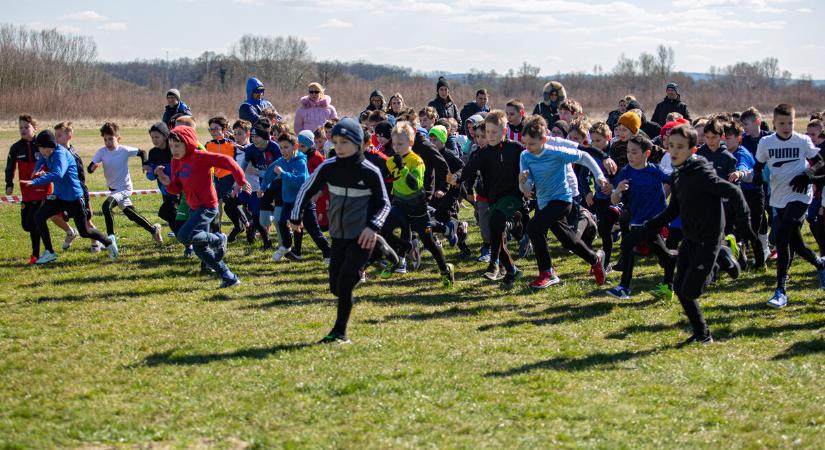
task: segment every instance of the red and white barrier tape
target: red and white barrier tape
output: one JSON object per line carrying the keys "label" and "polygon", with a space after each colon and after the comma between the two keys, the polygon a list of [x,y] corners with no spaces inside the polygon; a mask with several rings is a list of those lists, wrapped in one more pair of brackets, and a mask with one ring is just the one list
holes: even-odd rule
{"label": "red and white barrier tape", "polygon": [[[0,196],[0,204],[5,203],[18,203],[22,202],[22,195],[13,195],[11,196]],[[161,193],[160,189],[143,189],[132,191],[132,195],[142,195],[159,194]],[[112,193],[109,191],[99,191],[97,192],[90,192],[89,195],[91,197],[107,197]]]}

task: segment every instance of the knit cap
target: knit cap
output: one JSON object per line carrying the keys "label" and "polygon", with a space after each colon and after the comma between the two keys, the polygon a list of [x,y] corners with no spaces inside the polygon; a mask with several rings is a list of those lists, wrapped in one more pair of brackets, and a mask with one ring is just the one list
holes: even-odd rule
{"label": "knit cap", "polygon": [[436,125],[431,128],[429,132],[429,136],[437,138],[442,144],[446,143],[448,135],[447,129],[441,125]]}
{"label": "knit cap", "polygon": [[312,131],[308,130],[302,130],[298,135],[299,144],[305,145],[307,147],[312,147],[314,144],[314,135]]}
{"label": "knit cap", "polygon": [[641,119],[638,114],[631,111],[628,111],[620,116],[618,123],[624,126],[630,130],[634,135],[637,134],[641,126]]}
{"label": "knit cap", "polygon": [[45,148],[56,148],[57,144],[55,136],[51,130],[42,130],[36,137],[35,141],[38,147]]}
{"label": "knit cap", "polygon": [[364,137],[363,130],[357,121],[349,117],[345,117],[338,122],[333,128],[331,132],[332,137],[339,135],[347,139],[360,148],[362,146]]}
{"label": "knit cap", "polygon": [[152,125],[149,130],[150,134],[152,132],[156,132],[160,134],[165,138],[168,138],[170,131],[168,127],[165,123],[161,122],[157,122]]}

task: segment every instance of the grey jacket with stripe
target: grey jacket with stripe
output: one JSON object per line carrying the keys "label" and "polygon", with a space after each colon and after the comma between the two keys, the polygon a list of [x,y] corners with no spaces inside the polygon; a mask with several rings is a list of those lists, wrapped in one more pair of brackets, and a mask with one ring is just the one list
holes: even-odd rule
{"label": "grey jacket with stripe", "polygon": [[301,223],[304,210],[316,194],[322,190],[325,185],[329,187],[329,203],[328,212],[330,236],[334,239],[356,239],[366,226],[377,232],[380,231],[390,210],[390,204],[381,172],[376,166],[364,159],[363,152],[347,158],[332,157],[323,162],[303,185],[299,191],[289,220],[296,224]]}

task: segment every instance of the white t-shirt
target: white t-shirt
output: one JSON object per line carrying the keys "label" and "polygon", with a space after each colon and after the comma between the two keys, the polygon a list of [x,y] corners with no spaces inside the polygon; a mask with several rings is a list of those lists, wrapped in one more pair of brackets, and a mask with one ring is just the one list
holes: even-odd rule
{"label": "white t-shirt", "polygon": [[93,163],[103,163],[104,175],[109,189],[113,191],[131,191],[133,187],[128,165],[128,158],[131,156],[137,156],[138,152],[137,148],[120,145],[114,150],[110,151],[105,146],[99,149],[92,158]]}
{"label": "white t-shirt", "polygon": [[756,160],[765,164],[769,167],[770,179],[770,207],[784,208],[788,203],[798,201],[809,205],[812,200],[812,186],[808,186],[805,193],[796,193],[789,184],[791,180],[809,167],[807,160],[817,155],[819,151],[808,136],[794,132],[788,140],[780,139],[776,133],[761,138],[758,144],[756,155]]}

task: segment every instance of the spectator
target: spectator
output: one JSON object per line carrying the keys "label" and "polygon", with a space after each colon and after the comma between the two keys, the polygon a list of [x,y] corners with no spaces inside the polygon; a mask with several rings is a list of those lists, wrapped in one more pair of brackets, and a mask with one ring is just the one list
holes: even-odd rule
{"label": "spectator", "polygon": [[332,98],[325,94],[323,86],[320,83],[314,82],[308,85],[308,95],[301,98],[298,109],[296,110],[294,122],[294,129],[297,133],[303,130],[312,130],[324,125],[326,121],[338,118],[336,109],[332,104]]}
{"label": "spectator", "polygon": [[691,120],[687,105],[681,101],[681,97],[678,91],[678,85],[672,82],[667,84],[666,89],[666,96],[663,101],[657,105],[651,120],[656,123],[661,127],[666,123],[667,115],[673,112],[678,112],[681,116],[687,120]]}

